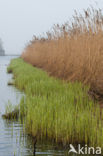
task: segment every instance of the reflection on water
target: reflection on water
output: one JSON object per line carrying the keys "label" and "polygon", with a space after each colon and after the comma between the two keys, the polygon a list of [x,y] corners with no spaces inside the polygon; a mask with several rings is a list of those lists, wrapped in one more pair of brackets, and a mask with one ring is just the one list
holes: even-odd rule
{"label": "reflection on water", "polygon": [[[12,77],[12,75],[11,74],[7,74],[6,69],[7,71],[7,66],[12,58],[15,58],[12,56],[0,56],[0,156],[32,156],[33,154],[33,143],[32,139],[23,132],[23,125],[18,121],[13,121],[3,120],[1,117],[1,116],[5,111],[5,106],[8,102],[9,101],[14,105],[18,104],[22,95],[22,93],[12,86],[8,86],[7,84],[8,82]],[[42,144],[38,143],[36,146],[36,155],[39,156],[63,156],[67,154],[62,150],[57,150],[56,147],[50,144]]]}

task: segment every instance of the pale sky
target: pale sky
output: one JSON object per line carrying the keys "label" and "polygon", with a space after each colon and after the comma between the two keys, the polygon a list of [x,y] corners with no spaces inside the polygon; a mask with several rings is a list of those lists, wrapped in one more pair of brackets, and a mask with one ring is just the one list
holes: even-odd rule
{"label": "pale sky", "polygon": [[[75,9],[80,11],[80,12],[84,9],[85,9],[92,4],[96,7],[97,5],[94,0],[0,0],[0,38],[2,38],[4,45],[3,45],[6,52],[6,54],[18,54],[22,53],[23,49],[28,41],[31,40],[33,35],[37,35],[42,34],[49,30],[54,25],[52,24],[63,23],[69,20],[69,19],[73,14]],[[103,8],[103,0],[97,0],[98,4],[98,7]]]}

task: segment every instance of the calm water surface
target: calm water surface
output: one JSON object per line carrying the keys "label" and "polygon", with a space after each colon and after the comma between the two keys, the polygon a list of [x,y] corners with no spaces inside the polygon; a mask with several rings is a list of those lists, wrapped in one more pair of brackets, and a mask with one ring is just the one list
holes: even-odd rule
{"label": "calm water surface", "polygon": [[[12,74],[7,74],[6,69],[7,71],[7,66],[10,62],[11,59],[15,57],[13,56],[0,56],[0,156],[33,156],[33,146],[32,139],[25,134],[23,130],[23,125],[17,121],[11,121],[3,120],[1,116],[2,116],[3,113],[5,113],[5,106],[8,102],[8,101],[14,105],[20,104],[19,103],[20,99],[23,94],[14,87],[13,86],[9,86],[7,85],[8,81],[12,79]],[[42,144],[38,143],[36,147],[36,155],[39,156],[62,156],[66,155],[67,151],[66,153],[62,150],[56,150],[58,149],[54,146],[50,144]]]}

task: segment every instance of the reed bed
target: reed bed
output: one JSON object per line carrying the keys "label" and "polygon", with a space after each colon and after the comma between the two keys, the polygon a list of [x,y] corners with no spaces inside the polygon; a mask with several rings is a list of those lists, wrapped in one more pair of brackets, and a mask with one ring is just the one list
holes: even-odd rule
{"label": "reed bed", "polygon": [[101,95],[103,95],[103,14],[101,9],[97,9],[97,10],[91,7],[90,7],[81,14],[76,12],[70,20],[62,25],[57,24],[53,26],[52,30],[47,32],[45,36],[34,36],[32,40],[28,44],[25,48],[22,55],[22,58],[26,61],[34,66],[41,68],[48,72],[51,75],[64,80],[71,81],[77,81],[81,82],[85,84],[89,84],[91,88],[91,90]]}
{"label": "reed bed", "polygon": [[88,144],[93,146],[91,147],[98,146],[103,147],[103,122],[101,119],[103,118],[102,111],[100,116],[100,110],[99,105],[90,98],[87,93],[88,93],[89,87],[83,85],[79,82],[70,82],[68,83],[58,79],[48,76],[48,74],[40,69],[35,68],[31,65],[26,63],[20,58],[12,60],[7,72],[12,71],[15,79],[15,86],[24,92],[26,96],[21,98],[20,107],[20,114],[25,120],[25,124],[27,131],[30,135],[35,136],[42,140],[46,139],[60,143],[64,145],[71,143],[83,143]]}

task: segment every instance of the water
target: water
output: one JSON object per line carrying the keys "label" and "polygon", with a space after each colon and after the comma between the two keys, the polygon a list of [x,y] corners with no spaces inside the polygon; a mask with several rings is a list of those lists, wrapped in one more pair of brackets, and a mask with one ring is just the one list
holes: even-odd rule
{"label": "water", "polygon": [[[7,66],[10,62],[11,59],[15,57],[12,56],[0,56],[0,156],[33,156],[33,142],[31,138],[24,133],[23,129],[23,125],[18,121],[13,121],[3,120],[1,116],[2,116],[3,113],[5,113],[5,106],[8,102],[8,101],[14,105],[20,104],[19,103],[20,99],[23,93],[22,93],[12,86],[8,86],[7,84],[10,79],[11,81],[12,75],[13,74],[7,74],[6,69],[7,71]],[[36,148],[36,156],[62,156],[66,155],[64,151],[59,149],[57,150],[55,145],[52,145],[48,143],[43,144],[41,143],[37,143]]]}

